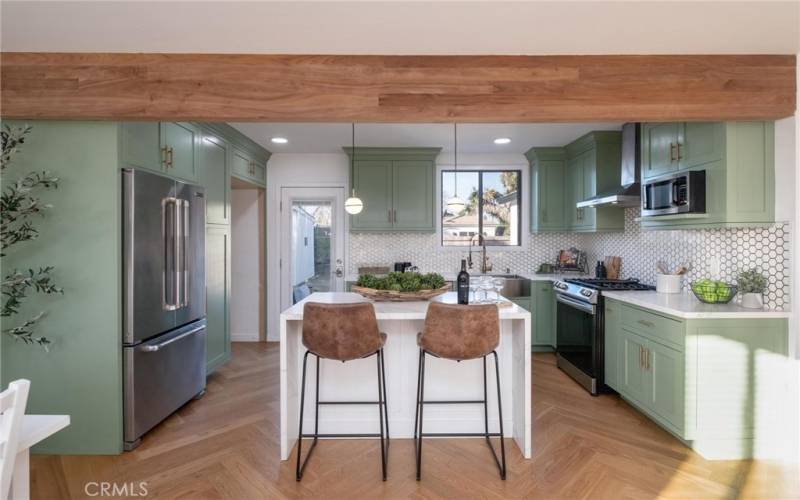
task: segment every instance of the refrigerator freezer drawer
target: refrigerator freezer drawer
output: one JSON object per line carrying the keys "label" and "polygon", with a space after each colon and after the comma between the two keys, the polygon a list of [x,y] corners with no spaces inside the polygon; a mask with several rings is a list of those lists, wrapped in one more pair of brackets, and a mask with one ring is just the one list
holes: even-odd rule
{"label": "refrigerator freezer drawer", "polygon": [[205,365],[206,355],[206,320],[202,319],[135,346],[123,347],[124,376],[124,437],[126,450],[135,447],[142,435],[205,389],[206,377]]}

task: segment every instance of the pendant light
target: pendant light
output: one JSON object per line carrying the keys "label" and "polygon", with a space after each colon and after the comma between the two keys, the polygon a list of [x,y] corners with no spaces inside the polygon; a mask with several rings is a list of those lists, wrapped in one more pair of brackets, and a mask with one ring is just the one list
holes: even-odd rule
{"label": "pendant light", "polygon": [[450,198],[446,201],[446,207],[448,211],[454,215],[459,215],[466,209],[466,202],[458,196],[457,189],[457,185],[458,181],[457,176],[458,171],[457,154],[457,124],[454,122],[454,171],[455,169],[454,178],[454,183],[455,187],[454,192],[454,196]]}
{"label": "pendant light", "polygon": [[[363,203],[361,199],[356,196],[354,186],[351,192],[351,197],[345,201],[345,210],[348,214],[355,215],[363,211]],[[351,172],[354,171],[355,143],[355,124],[352,122],[352,139],[351,162]]]}

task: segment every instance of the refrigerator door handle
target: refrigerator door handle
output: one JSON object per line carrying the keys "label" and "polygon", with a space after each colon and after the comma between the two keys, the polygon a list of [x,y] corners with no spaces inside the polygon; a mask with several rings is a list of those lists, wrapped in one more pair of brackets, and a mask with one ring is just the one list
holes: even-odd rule
{"label": "refrigerator door handle", "polygon": [[177,216],[177,199],[170,197],[162,199],[162,219],[163,228],[162,232],[164,248],[164,269],[162,274],[163,278],[163,292],[162,305],[164,310],[169,311],[173,311],[178,308],[178,304],[176,276],[176,261],[177,257],[176,250]]}
{"label": "refrigerator door handle", "polygon": [[174,303],[175,309],[180,309],[183,304],[183,300],[182,296],[183,292],[182,281],[184,272],[183,237],[183,200],[179,199],[175,199],[174,203],[175,207],[174,215],[175,219],[175,224],[174,253],[175,257],[174,276],[175,301]]}
{"label": "refrigerator door handle", "polygon": [[181,278],[180,282],[181,288],[181,297],[180,308],[189,306],[189,275],[187,255],[187,250],[190,240],[189,235],[190,219],[190,205],[189,200],[180,200],[182,208],[180,212],[181,216],[180,250],[181,260]]}
{"label": "refrigerator door handle", "polygon": [[141,350],[145,352],[156,352],[170,344],[177,341],[194,334],[206,328],[206,325],[204,324],[181,334],[163,342],[154,345],[150,345],[146,344],[141,346]]}

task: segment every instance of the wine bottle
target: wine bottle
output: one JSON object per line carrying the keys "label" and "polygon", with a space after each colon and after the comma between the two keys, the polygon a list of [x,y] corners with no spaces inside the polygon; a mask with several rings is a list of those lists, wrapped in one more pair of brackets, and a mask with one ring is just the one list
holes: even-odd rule
{"label": "wine bottle", "polygon": [[466,260],[462,259],[461,262],[461,270],[458,275],[456,283],[457,289],[457,298],[458,304],[469,304],[469,275],[466,269]]}

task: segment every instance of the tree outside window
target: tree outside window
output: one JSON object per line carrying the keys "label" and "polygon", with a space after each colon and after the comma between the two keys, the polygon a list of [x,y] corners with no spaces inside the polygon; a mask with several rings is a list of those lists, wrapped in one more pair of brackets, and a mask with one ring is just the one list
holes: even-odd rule
{"label": "tree outside window", "polygon": [[[441,212],[442,216],[442,246],[469,246],[472,239],[475,245],[480,243],[479,233],[484,236],[487,246],[517,246],[521,245],[520,170],[479,171],[459,170],[457,176],[454,170],[447,170],[442,172]],[[456,194],[456,186],[458,195],[466,201],[466,208],[460,213],[451,213],[445,205],[446,201]]]}

